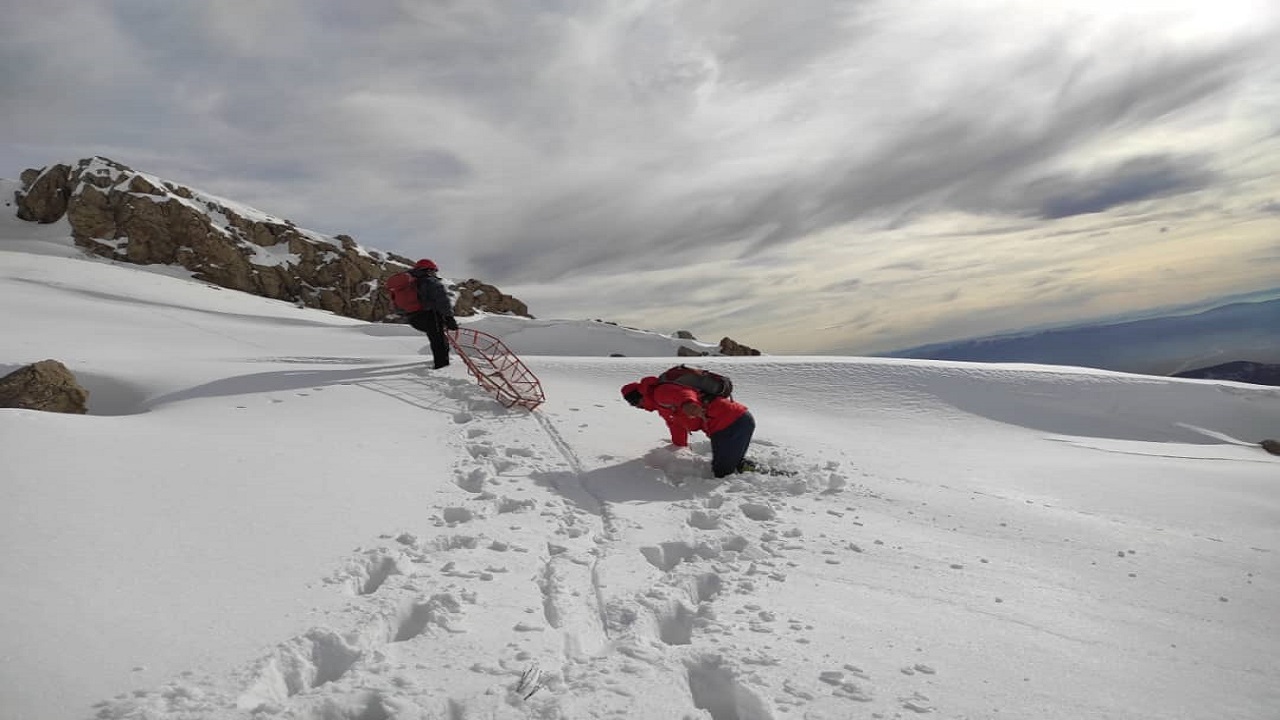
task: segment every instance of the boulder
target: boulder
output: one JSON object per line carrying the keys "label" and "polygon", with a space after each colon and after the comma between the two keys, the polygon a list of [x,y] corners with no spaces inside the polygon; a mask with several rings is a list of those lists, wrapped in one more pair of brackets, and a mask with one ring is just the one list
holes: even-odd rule
{"label": "boulder", "polygon": [[87,412],[88,391],[81,386],[66,366],[56,360],[46,359],[23,367],[0,379],[0,408],[19,408],[52,412],[83,414]]}
{"label": "boulder", "polygon": [[720,354],[728,356],[757,356],[761,354],[759,350],[743,345],[735,341],[728,337],[724,337],[720,342],[719,347]]}
{"label": "boulder", "polygon": [[28,169],[21,174],[24,189],[18,193],[17,217],[23,220],[47,224],[55,222],[65,214],[72,191],[71,170],[69,166],[59,164],[50,166],[40,171]]}
{"label": "boulder", "polygon": [[450,289],[456,293],[454,312],[457,316],[470,316],[480,311],[495,314],[508,314],[532,318],[525,303],[509,295],[503,293],[495,287],[475,279],[469,279],[452,285]]}

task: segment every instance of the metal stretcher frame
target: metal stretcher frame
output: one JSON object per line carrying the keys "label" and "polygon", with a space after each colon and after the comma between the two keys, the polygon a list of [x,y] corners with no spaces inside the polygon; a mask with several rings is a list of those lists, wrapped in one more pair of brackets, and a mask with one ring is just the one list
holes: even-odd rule
{"label": "metal stretcher frame", "polygon": [[499,338],[484,332],[470,328],[461,328],[456,331],[448,331],[446,335],[453,349],[464,362],[477,383],[492,393],[505,407],[522,406],[532,411],[545,401],[545,397],[540,381],[525,365]]}

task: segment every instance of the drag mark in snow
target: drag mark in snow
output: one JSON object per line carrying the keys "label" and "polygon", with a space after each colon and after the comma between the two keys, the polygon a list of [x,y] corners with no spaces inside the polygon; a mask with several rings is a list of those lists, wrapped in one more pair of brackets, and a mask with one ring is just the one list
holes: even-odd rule
{"label": "drag mark in snow", "polygon": [[534,412],[533,416],[537,421],[575,474],[580,476],[584,474],[584,469],[580,459],[560,433],[543,414]]}
{"label": "drag mark in snow", "polygon": [[[546,435],[564,459],[572,473],[574,482],[594,503],[600,518],[605,543],[616,541],[619,535],[615,519],[609,505],[584,482],[585,469],[577,454],[545,415],[534,412],[533,416],[543,429]],[[599,626],[607,640],[610,635],[611,623],[608,616],[607,605],[600,579],[600,562],[608,553],[608,546],[600,545],[595,550],[595,559],[591,566],[588,580],[594,600],[594,609]]]}
{"label": "drag mark in snow", "polygon": [[600,606],[600,591],[588,559],[575,557],[565,548],[549,545],[550,554],[536,580],[541,594],[544,621],[562,634],[564,655],[571,660],[581,660],[596,654],[608,644],[610,627]]}

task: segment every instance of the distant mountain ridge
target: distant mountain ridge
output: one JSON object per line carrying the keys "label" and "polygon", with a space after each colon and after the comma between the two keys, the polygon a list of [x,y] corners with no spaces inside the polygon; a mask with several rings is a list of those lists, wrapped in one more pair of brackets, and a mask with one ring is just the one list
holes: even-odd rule
{"label": "distant mountain ridge", "polygon": [[1280,386],[1280,364],[1270,364],[1247,361],[1234,361],[1209,367],[1175,373],[1174,377],[1201,379],[1223,380],[1263,385]]}
{"label": "distant mountain ridge", "polygon": [[1121,322],[1084,325],[1003,336],[977,338],[923,346],[882,354],[891,357],[966,361],[1066,365],[1166,376],[1243,361],[1262,366],[1280,363],[1280,298],[1251,302],[1235,302],[1193,313],[1181,313],[1174,310],[1168,315]]}

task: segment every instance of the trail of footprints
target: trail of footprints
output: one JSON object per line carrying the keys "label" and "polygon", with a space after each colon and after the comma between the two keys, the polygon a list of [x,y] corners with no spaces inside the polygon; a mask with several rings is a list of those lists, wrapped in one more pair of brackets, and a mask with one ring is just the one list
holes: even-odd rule
{"label": "trail of footprints", "polygon": [[[711,494],[682,503],[692,537],[641,548],[647,561],[665,574],[672,591],[664,608],[658,609],[662,641],[687,646],[701,636],[721,640],[720,648],[732,647],[731,637],[739,632],[777,634],[788,641],[807,646],[816,627],[797,619],[782,617],[752,601],[767,584],[785,584],[789,569],[798,565],[789,557],[793,551],[807,550],[802,529],[784,526],[786,509],[797,497],[848,494],[879,497],[865,488],[851,486],[835,462],[801,469],[775,454],[768,464],[795,472],[795,476],[755,476],[731,479]],[[806,720],[845,718],[854,710],[847,703],[870,704],[877,700],[875,684],[868,672],[851,663],[818,671],[815,677],[793,676],[782,681],[781,688],[770,688],[752,669],[794,663],[794,655],[751,650],[728,662],[729,653],[722,653],[720,670],[741,680],[734,691],[740,699],[742,686],[770,699],[780,712],[802,709]],[[915,690],[906,696],[894,696],[891,703],[913,715],[935,712],[929,696]],[[767,713],[756,715],[714,710],[715,697],[697,705],[710,710],[713,718],[775,717]],[[902,667],[902,675],[934,676],[934,668],[920,663]],[[870,712],[870,718],[901,717],[901,713]],[[687,486],[691,478],[677,478],[675,485]],[[825,548],[820,554],[836,557],[837,551]],[[863,550],[850,544],[845,550],[859,554]],[[839,563],[835,557],[828,557],[827,563]],[[840,511],[826,510],[827,514],[842,515]]]}
{"label": "trail of footprints", "polygon": [[[790,642],[806,644],[815,626],[777,614],[751,600],[767,585],[787,583],[790,551],[804,549],[801,531],[782,528],[788,498],[854,491],[836,464],[799,469],[795,477],[756,476],[735,479],[678,503],[671,510],[686,513],[687,533],[674,540],[635,548],[619,540],[626,532],[607,506],[592,513],[563,498],[538,493],[533,481],[548,483],[565,498],[580,480],[575,461],[520,412],[508,412],[461,380],[448,393],[463,407],[453,414],[462,451],[451,480],[464,493],[429,516],[436,534],[400,533],[384,537],[384,546],[358,552],[325,581],[354,598],[342,617],[351,631],[317,628],[281,644],[242,674],[233,706],[249,713],[281,713],[300,720],[382,720],[396,716],[410,697],[426,718],[504,717],[510,708],[523,708],[516,717],[627,717],[646,705],[639,698],[670,695],[674,673],[688,690],[690,702],[716,720],[775,720],[777,712],[814,720],[849,716],[850,705],[877,701],[873,678],[853,663],[799,674],[771,684],[783,659],[751,644],[740,646],[733,640],[741,633],[777,634]],[[396,666],[397,647],[416,648],[420,642],[437,651],[426,655],[458,658],[478,681],[473,688],[428,688],[432,665]],[[601,575],[615,570],[634,577],[634,562],[651,566],[660,579],[638,592],[613,590]],[[212,692],[201,698],[163,692],[145,698],[152,705],[187,712],[216,701]],[[468,636],[494,632],[500,617],[509,640],[495,659],[492,641],[468,645]],[[934,711],[927,695],[897,697],[897,707],[915,714]],[[103,704],[99,718],[126,717],[125,705]],[[521,595],[535,600],[518,609],[494,605]],[[902,673],[932,675],[933,668],[914,664]],[[494,438],[520,437],[525,441],[496,443]],[[558,638],[559,657],[546,654]]]}

